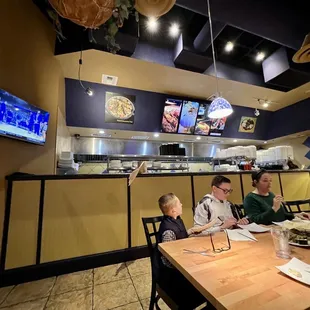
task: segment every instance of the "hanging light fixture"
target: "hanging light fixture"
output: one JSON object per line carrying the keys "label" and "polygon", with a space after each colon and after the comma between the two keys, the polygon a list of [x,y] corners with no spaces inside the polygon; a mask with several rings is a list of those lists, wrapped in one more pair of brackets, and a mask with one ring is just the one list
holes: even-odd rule
{"label": "hanging light fixture", "polygon": [[93,96],[94,94],[94,93],[93,89],[89,87],[85,87],[81,80],[81,67],[83,63],[82,60],[82,50],[81,48],[79,61],[78,78],[79,82],[81,86],[84,90],[85,94],[87,94],[89,96]]}
{"label": "hanging light fixture", "polygon": [[233,110],[231,104],[224,98],[220,96],[219,89],[217,71],[215,56],[214,42],[212,24],[210,5],[209,0],[207,0],[208,12],[210,28],[211,41],[212,53],[213,57],[214,69],[216,81],[216,97],[212,102],[209,108],[208,113],[208,117],[212,119],[213,118],[217,119],[226,117],[233,113]]}

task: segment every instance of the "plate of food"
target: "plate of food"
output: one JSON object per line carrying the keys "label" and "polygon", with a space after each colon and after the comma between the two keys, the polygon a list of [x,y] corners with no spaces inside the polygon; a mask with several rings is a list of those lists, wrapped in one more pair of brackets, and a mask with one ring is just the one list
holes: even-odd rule
{"label": "plate of food", "polygon": [[180,113],[181,107],[177,105],[171,105],[165,107],[162,122],[162,127],[164,132],[168,132],[174,133],[177,131],[179,120]]}
{"label": "plate of food", "polygon": [[255,123],[253,119],[249,118],[247,118],[243,120],[241,124],[241,128],[242,126],[243,130],[248,131],[254,130],[252,129],[255,127]]}
{"label": "plate of food", "polygon": [[134,105],[128,98],[121,96],[114,96],[109,99],[106,104],[106,109],[109,114],[113,117],[117,119],[124,120],[128,119],[134,115],[135,109]]}
{"label": "plate of food", "polygon": [[204,135],[208,135],[210,130],[210,127],[208,123],[205,122],[207,121],[201,121],[197,123],[195,131],[196,134]]}
{"label": "plate of food", "polygon": [[290,230],[290,237],[289,243],[294,246],[305,247],[310,247],[310,221],[284,221],[282,227],[286,228]]}

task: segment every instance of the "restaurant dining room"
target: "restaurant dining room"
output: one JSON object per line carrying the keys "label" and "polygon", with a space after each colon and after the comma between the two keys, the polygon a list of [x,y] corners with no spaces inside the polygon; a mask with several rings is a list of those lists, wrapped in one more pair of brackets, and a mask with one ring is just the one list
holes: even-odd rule
{"label": "restaurant dining room", "polygon": [[310,34],[309,11],[305,1],[245,0],[232,1],[214,0],[1,0],[0,8],[0,310],[192,310],[196,309],[243,310],[310,310]]}

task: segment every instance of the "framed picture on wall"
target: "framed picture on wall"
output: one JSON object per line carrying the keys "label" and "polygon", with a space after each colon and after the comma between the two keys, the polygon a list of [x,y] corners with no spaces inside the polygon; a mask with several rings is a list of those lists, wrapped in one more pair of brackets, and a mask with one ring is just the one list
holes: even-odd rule
{"label": "framed picture on wall", "polygon": [[254,133],[257,120],[257,118],[244,116],[240,118],[241,119],[239,127],[239,132],[250,133]]}
{"label": "framed picture on wall", "polygon": [[125,123],[132,124],[134,123],[135,107],[135,96],[129,95],[117,94],[119,93],[106,92],[105,105],[105,123]]}

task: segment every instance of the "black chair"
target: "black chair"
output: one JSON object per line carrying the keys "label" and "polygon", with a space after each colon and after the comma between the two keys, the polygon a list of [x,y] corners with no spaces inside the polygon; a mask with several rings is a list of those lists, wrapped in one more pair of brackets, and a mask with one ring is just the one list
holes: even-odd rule
{"label": "black chair", "polygon": [[[149,310],[153,310],[155,305],[157,310],[160,310],[160,307],[158,306],[158,302],[160,298],[172,309],[178,309],[177,305],[160,287],[157,282],[157,271],[159,267],[159,263],[158,240],[158,230],[156,225],[160,224],[163,219],[163,216],[157,216],[159,217],[142,218],[143,225],[144,229],[151,260],[152,279],[151,298],[150,303]],[[152,229],[150,233],[149,225]]]}
{"label": "black chair", "polygon": [[[287,212],[292,213],[309,212],[310,212],[310,199],[306,199],[308,200],[303,200],[289,201],[285,201],[283,204]],[[309,210],[305,211],[301,210],[301,205],[305,205],[308,204],[309,206]],[[293,210],[292,207],[296,207],[297,209],[298,210]]]}
{"label": "black chair", "polygon": [[237,212],[240,219],[244,217],[245,217],[246,213],[245,215],[245,211],[244,208],[242,204],[234,204],[236,211]]}

